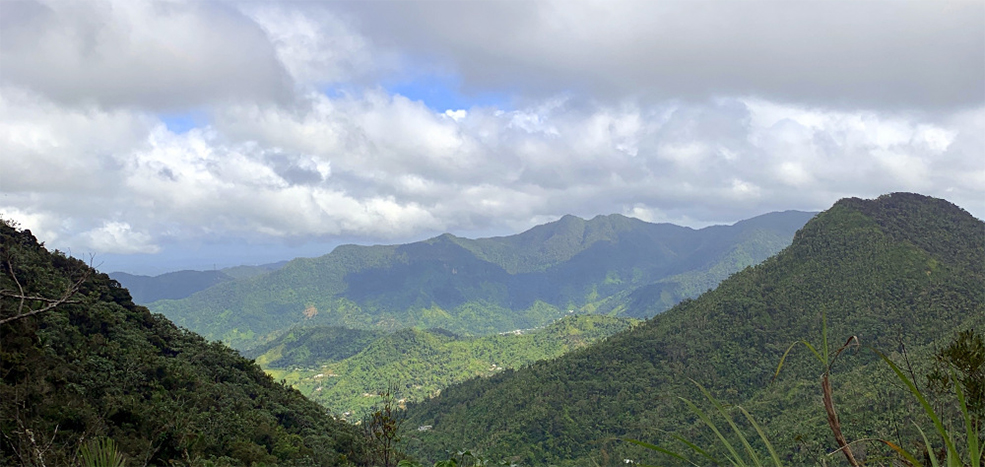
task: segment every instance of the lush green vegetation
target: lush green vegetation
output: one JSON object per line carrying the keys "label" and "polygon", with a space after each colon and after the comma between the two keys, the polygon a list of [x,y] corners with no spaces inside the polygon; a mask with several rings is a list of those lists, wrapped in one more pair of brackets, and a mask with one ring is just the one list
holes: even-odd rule
{"label": "lush green vegetation", "polygon": [[251,354],[275,379],[284,380],[310,398],[322,404],[335,414],[351,420],[361,420],[369,414],[378,400],[381,381],[393,386],[392,395],[403,403],[417,401],[436,394],[449,385],[479,376],[488,376],[510,369],[518,368],[540,360],[552,359],[627,329],[635,320],[595,315],[577,315],[564,318],[542,329],[476,338],[462,338],[441,330],[423,331],[408,329],[380,336],[375,332],[326,327],[295,329]]}
{"label": "lush green vegetation", "polygon": [[76,259],[45,250],[28,231],[19,231],[0,221],[0,375],[0,465],[73,465],[90,460],[127,458],[127,465],[276,465],[364,465],[370,463],[368,439],[357,428],[327,416],[324,409],[291,388],[274,381],[257,366],[221,343],[210,342],[133,303],[126,289]]}
{"label": "lush green vegetation", "polygon": [[[839,448],[827,456],[842,454],[849,466],[862,467],[867,459],[881,465],[884,461],[912,467],[926,465],[956,467],[985,465],[985,422],[980,409],[985,400],[980,384],[985,377],[985,335],[970,330],[961,332],[949,346],[936,354],[938,366],[928,378],[931,385],[936,382],[954,395],[950,403],[933,404],[919,385],[919,380],[906,375],[903,369],[884,354],[875,350],[914,397],[934,427],[936,437],[928,437],[916,422],[914,426],[920,437],[915,447],[920,451],[912,452],[906,445],[882,438],[870,438],[850,442],[844,437],[829,385],[831,366],[844,350],[859,346],[857,338],[850,339],[844,346],[832,352],[827,345],[826,333],[822,329],[822,343],[819,349],[807,341],[796,342],[788,351],[801,342],[814,354],[825,369],[822,379],[822,393],[828,424]],[[716,465],[748,466],[768,464],[781,467],[783,463],[765,431],[749,412],[740,406],[726,407],[698,383],[702,393],[714,408],[719,419],[726,422],[730,429],[721,429],[712,417],[692,401],[682,398],[688,407],[717,436],[717,442],[729,455],[723,460],[708,454],[711,450],[674,435],[687,449],[681,452],[633,439],[626,441],[691,465],[710,462]],[[897,457],[864,459],[857,456],[855,450],[866,447],[861,443],[875,443],[888,447]],[[769,454],[769,462],[754,448],[732,412],[740,412]],[[781,357],[778,375],[784,361]]]}
{"label": "lush green vegetation", "polygon": [[[407,448],[425,460],[436,461],[463,447],[482,451],[486,456],[534,465],[623,465],[624,459],[664,463],[669,459],[616,439],[632,438],[660,445],[675,445],[674,432],[702,446],[716,446],[714,433],[679,399],[706,400],[692,380],[707,388],[711,396],[725,404],[740,404],[757,418],[785,464],[837,463],[840,459],[826,455],[835,448],[822,402],[821,369],[808,351],[790,353],[779,378],[770,384],[781,356],[791,343],[804,339],[817,342],[821,335],[822,316],[827,316],[827,336],[833,344],[855,335],[863,346],[879,349],[916,375],[929,373],[935,352],[953,339],[956,331],[985,328],[985,224],[946,201],[909,194],[892,194],[873,200],[846,199],[819,215],[798,232],[792,245],[775,257],[730,277],[713,291],[683,303],[635,328],[559,358],[446,388],[439,397],[409,407],[409,427],[432,425],[428,432],[407,431]],[[931,434],[933,429],[912,396],[874,351],[843,352],[830,374],[832,401],[839,409],[841,427],[847,440],[886,439],[911,449],[920,438],[916,426]],[[865,445],[857,454],[861,457],[896,456],[887,446]],[[749,424],[740,424],[753,448],[769,460],[767,450]],[[718,451],[709,453],[724,460],[728,454]]]}
{"label": "lush green vegetation", "polygon": [[[754,267],[755,258],[773,248],[768,216],[734,226],[687,232],[614,216],[586,221],[570,217],[514,237],[469,240],[448,236],[404,246],[341,247],[327,257],[294,261],[281,271],[224,283],[170,306],[203,306],[203,313],[184,317],[239,343],[260,342],[250,354],[280,378],[280,384],[226,346],[209,342],[134,304],[125,289],[77,260],[49,253],[29,234],[1,224],[0,287],[0,444],[2,465],[75,465],[95,460],[153,465],[206,465],[485,464],[491,459],[536,466],[719,463],[741,465],[868,464],[981,465],[985,404],[985,223],[943,200],[898,192],[875,200],[844,199],[803,227],[786,250]],[[717,283],[716,276],[740,269],[715,289],[632,327],[616,315],[647,316]],[[333,418],[287,383],[353,419],[365,413],[369,434]],[[461,334],[534,327],[570,315],[534,333],[467,338]],[[362,331],[336,327],[354,322]],[[724,237],[713,229],[736,229]],[[412,462],[393,448],[415,455]],[[406,414],[392,409],[407,402]]]}
{"label": "lush green vegetation", "polygon": [[[443,328],[462,335],[482,335],[546,325],[571,311],[642,317],[661,312],[683,298],[696,296],[732,273],[760,261],[788,245],[795,231],[814,214],[790,211],[765,215],[732,225],[695,230],[666,224],[651,224],[618,215],[601,216],[588,221],[570,216],[514,236],[473,240],[447,235],[408,245],[361,247],[347,244],[320,258],[294,260],[276,272],[216,285],[182,300],[165,300],[151,304],[151,309],[194,331],[245,350],[295,325],[324,325],[366,329]],[[628,310],[625,298],[636,289],[661,281],[656,300],[636,300],[628,303],[639,306]]]}

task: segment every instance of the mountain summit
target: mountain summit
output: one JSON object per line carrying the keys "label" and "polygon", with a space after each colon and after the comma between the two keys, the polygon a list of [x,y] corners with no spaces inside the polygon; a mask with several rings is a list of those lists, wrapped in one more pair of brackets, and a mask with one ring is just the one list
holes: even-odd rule
{"label": "mountain summit", "polygon": [[[618,215],[600,216],[587,221],[571,215],[516,235],[472,240],[447,234],[416,243],[382,246],[344,245],[319,258],[293,260],[275,273],[222,283],[181,300],[155,302],[150,308],[209,338],[219,338],[239,348],[247,347],[272,334],[296,324],[319,324],[357,328],[443,328],[461,334],[486,334],[541,326],[571,312],[598,313],[644,317],[665,310],[684,297],[695,297],[732,273],[760,261],[782,249],[813,213],[791,211],[769,214],[730,226],[716,226],[697,230],[668,224],[654,224]],[[638,288],[658,283],[660,291],[644,307],[628,308],[626,298]]]}
{"label": "mountain summit", "polygon": [[[855,335],[864,345],[889,352],[903,345],[914,359],[951,339],[956,330],[985,327],[985,224],[949,202],[916,194],[896,193],[873,200],[843,199],[807,223],[785,250],[761,264],[735,274],[695,300],[686,301],[636,327],[584,350],[485,379],[476,379],[444,389],[439,397],[408,407],[412,426],[432,426],[428,432],[415,435],[417,454],[436,459],[454,445],[483,452],[490,456],[533,465],[615,465],[640,454],[631,445],[611,441],[624,436],[658,444],[675,444],[669,433],[684,431],[690,437],[701,436],[700,424],[677,398],[704,399],[690,381],[699,382],[728,403],[741,404],[762,417],[775,444],[789,449],[780,453],[792,465],[815,463],[812,452],[830,452],[827,429],[818,397],[818,364],[807,352],[790,354],[779,381],[769,386],[783,351],[792,343],[804,339],[818,343],[824,317],[833,347]],[[880,437],[895,440],[893,417],[909,398],[902,389],[876,379],[887,369],[872,352],[841,355],[838,371],[852,376],[835,380],[835,394],[851,394],[839,401],[845,429],[852,439]],[[666,457],[643,463],[666,462]]]}

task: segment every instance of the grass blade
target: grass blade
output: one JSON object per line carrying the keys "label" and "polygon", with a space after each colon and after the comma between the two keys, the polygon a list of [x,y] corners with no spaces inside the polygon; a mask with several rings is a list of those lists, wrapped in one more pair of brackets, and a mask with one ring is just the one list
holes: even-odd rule
{"label": "grass blade", "polygon": [[693,443],[676,434],[671,435],[679,441],[683,443],[696,452],[709,460],[716,465],[721,463],[720,461]]}
{"label": "grass blade", "polygon": [[793,343],[788,347],[782,356],[780,360],[772,380],[775,381],[779,374],[781,370],[785,360],[791,350],[798,344],[802,344],[808,348],[824,366],[828,365],[822,356],[810,343],[805,340],[801,340]]}
{"label": "grass blade", "polygon": [[753,463],[757,466],[762,467],[762,465],[757,454],[736,424],[723,405],[706,390],[703,386],[696,382],[692,381],[696,384],[705,396],[714,406],[730,426],[735,434],[737,435],[750,457]]}
{"label": "grass blade", "polygon": [[760,438],[766,446],[776,467],[782,467],[781,462],[773,446],[761,428],[748,411],[741,406],[738,407],[757,432]]}
{"label": "grass blade", "polygon": [[939,467],[939,462],[933,449],[933,448],[925,434],[923,430],[914,422],[914,424],[922,437],[924,441],[928,456],[930,460],[933,467]]}
{"label": "grass blade", "polygon": [[[949,454],[959,458],[956,448],[951,437],[943,425],[940,419],[924,396],[899,368],[895,363],[891,361],[888,357],[877,350],[874,350],[891,368],[904,383],[919,401],[927,414],[933,422],[939,434],[943,439]],[[934,455],[930,457],[934,460]]]}
{"label": "grass blade", "polygon": [[899,454],[911,466],[916,467],[922,467],[922,465],[911,453],[899,446],[887,440],[881,439],[876,439],[880,442],[885,444]]}
{"label": "grass blade", "polygon": [[735,465],[745,467],[746,463],[742,459],[729,441],[723,435],[707,414],[689,400],[681,398],[689,407],[716,435],[732,456],[733,462]]}
{"label": "grass blade", "polygon": [[[673,451],[658,446],[633,439],[624,438],[623,441],[638,445],[645,448],[665,454],[686,462],[696,467],[700,465],[693,462],[681,455]],[[689,441],[687,444],[693,446]]]}
{"label": "grass blade", "polygon": [[966,401],[958,380],[952,373],[951,378],[954,382],[956,394],[959,402],[960,408],[965,420],[968,449],[971,467],[980,467],[981,457],[981,452],[979,448],[979,443],[978,434],[973,422],[970,412],[967,406]]}

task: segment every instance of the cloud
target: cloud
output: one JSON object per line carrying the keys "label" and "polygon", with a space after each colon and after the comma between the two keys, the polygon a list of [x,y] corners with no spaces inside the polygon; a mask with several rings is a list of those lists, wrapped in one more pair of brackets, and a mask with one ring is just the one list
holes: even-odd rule
{"label": "cloud", "polygon": [[292,83],[267,35],[253,20],[222,3],[189,1],[162,2],[101,0],[80,3],[68,2],[39,2],[25,0],[5,4],[0,39],[0,60],[3,64],[2,83],[32,89],[60,103],[75,105],[95,104],[106,107],[132,107],[162,111],[186,109],[229,100],[285,101],[289,99]]}
{"label": "cloud", "polygon": [[701,100],[718,96],[755,95],[768,100],[843,108],[964,108],[980,106],[985,99],[985,2],[831,2],[827,1],[761,2],[544,1],[540,2],[368,2],[341,6],[361,21],[362,29],[374,42],[461,73],[464,87],[475,89],[515,89],[529,96],[545,97],[564,89],[617,100],[628,96]]}
{"label": "cloud", "polygon": [[304,4],[293,3],[289,6],[273,3],[245,3],[238,5],[246,15],[257,23],[265,32],[276,53],[277,58],[298,85],[323,86],[339,83],[354,83],[395,69],[400,59],[384,50],[378,50],[345,19],[321,5],[312,2]]}
{"label": "cloud", "polygon": [[[926,115],[836,111],[750,99],[718,99],[699,103],[666,103],[655,106],[629,101],[616,105],[553,98],[512,112],[478,107],[451,118],[414,101],[378,90],[336,97],[311,92],[294,108],[254,104],[217,107],[212,125],[178,134],[141,112],[64,109],[28,93],[3,102],[4,122],[3,143],[16,157],[5,159],[4,189],[9,212],[24,215],[66,244],[120,253],[153,251],[161,243],[216,237],[273,238],[295,242],[346,237],[398,241],[446,231],[518,230],[564,214],[635,213],[649,219],[676,220],[699,226],[785,209],[823,209],[843,196],[876,196],[889,191],[910,190],[947,197],[981,216],[985,209],[981,180],[985,175],[980,159],[985,143],[980,135],[985,107],[938,120]],[[24,141],[48,144],[34,158]],[[91,177],[99,183],[72,182],[72,173]],[[45,186],[44,175],[68,182]],[[72,145],[94,138],[93,147]]]}
{"label": "cloud", "polygon": [[[785,209],[823,209],[845,195],[871,197],[893,191],[917,191],[952,200],[981,218],[985,213],[985,113],[982,45],[982,5],[958,3],[716,3],[706,10],[687,3],[594,3],[590,2],[319,4],[304,3],[106,2],[80,4],[20,2],[4,5],[0,35],[0,213],[20,221],[57,247],[128,254],[162,251],[170,245],[236,239],[261,242],[409,241],[442,232],[511,233],[570,213],[583,216],[619,212],[698,227]],[[384,87],[388,77],[415,76],[431,66],[468,89],[511,94],[510,106],[465,105],[439,109]],[[174,115],[196,115],[194,123],[172,132]]]}
{"label": "cloud", "polygon": [[134,231],[128,223],[122,222],[107,222],[101,227],[82,234],[87,240],[87,246],[96,252],[103,253],[131,254],[136,253],[157,253],[161,248],[154,244],[151,237],[148,233]]}

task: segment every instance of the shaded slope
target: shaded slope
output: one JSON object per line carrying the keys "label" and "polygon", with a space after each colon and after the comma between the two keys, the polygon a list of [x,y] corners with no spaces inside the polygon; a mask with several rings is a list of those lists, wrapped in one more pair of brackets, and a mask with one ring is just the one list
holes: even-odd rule
{"label": "shaded slope", "polygon": [[[737,270],[761,260],[788,244],[795,230],[814,214],[791,212],[767,214],[754,221],[697,230],[665,224],[652,224],[618,215],[596,217],[588,221],[570,216],[514,236],[472,240],[444,235],[426,241],[403,245],[363,247],[347,244],[320,258],[293,260],[282,269],[262,276],[221,284],[179,301],[161,301],[150,306],[185,327],[243,348],[295,324],[320,324],[358,328],[441,327],[462,334],[485,334],[544,325],[571,310],[647,316],[664,310],[683,297],[693,296]],[[625,299],[634,289],[664,279],[672,295],[659,307],[625,310]]]}
{"label": "shaded slope", "polygon": [[184,270],[153,276],[134,275],[121,272],[109,273],[110,277],[118,282],[131,293],[134,303],[145,304],[164,299],[181,299],[220,283],[233,280],[234,278],[220,271],[202,271]]}
{"label": "shaded slope", "polygon": [[[615,465],[636,453],[628,446],[604,442],[614,436],[628,436],[669,445],[668,433],[693,428],[695,419],[676,401],[677,396],[699,397],[687,379],[699,381],[730,402],[746,401],[766,423],[789,463],[813,463],[812,449],[822,450],[827,437],[816,403],[818,367],[805,355],[795,353],[787,363],[783,380],[776,386],[766,387],[783,351],[793,341],[820,336],[821,313],[827,314],[832,341],[840,341],[857,334],[866,345],[891,351],[903,342],[917,355],[952,337],[956,329],[985,325],[985,225],[959,208],[942,200],[909,194],[892,194],[873,200],[844,199],[806,225],[786,250],[761,264],[733,275],[715,290],[680,305],[627,332],[611,337],[599,345],[523,369],[446,388],[440,397],[409,408],[411,425],[433,425],[431,432],[414,434],[420,454],[439,459],[447,449],[479,449],[491,456],[532,464]],[[893,435],[877,431],[893,426],[885,417],[895,414],[895,406],[885,409],[886,401],[905,400],[869,379],[880,371],[871,352],[843,356],[841,364],[852,377],[835,388],[853,396],[840,401],[850,438]]]}
{"label": "shaded slope", "polygon": [[105,436],[113,438],[134,465],[171,465],[170,460],[201,465],[213,459],[222,465],[311,465],[368,464],[366,440],[357,428],[326,416],[323,409],[291,388],[276,383],[258,367],[221,343],[211,343],[132,302],[129,293],[106,275],[94,271],[79,260],[46,251],[28,231],[19,232],[0,221],[0,296],[0,316],[6,320],[28,309],[39,309],[48,301],[31,299],[23,302],[16,296],[57,298],[79,277],[86,277],[75,296],[53,310],[0,324],[0,353],[3,379],[0,385],[0,465],[75,465],[76,451],[81,441]]}
{"label": "shaded slope", "polygon": [[107,274],[113,279],[119,282],[123,287],[128,289],[135,303],[145,305],[162,299],[181,299],[220,283],[240,279],[250,278],[274,271],[284,266],[288,261],[252,266],[244,265],[209,271],[186,270],[167,273],[154,276],[135,275],[122,272],[112,272]]}

